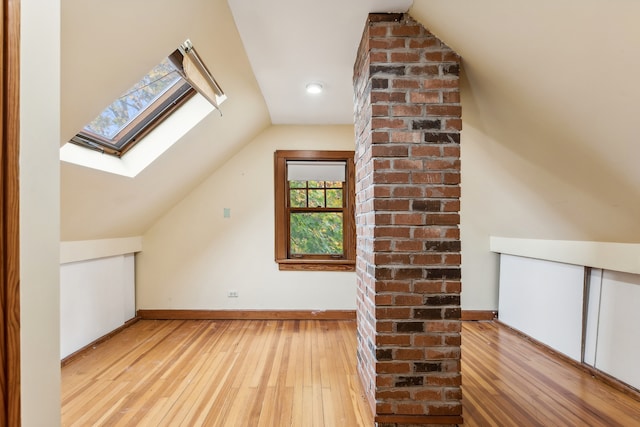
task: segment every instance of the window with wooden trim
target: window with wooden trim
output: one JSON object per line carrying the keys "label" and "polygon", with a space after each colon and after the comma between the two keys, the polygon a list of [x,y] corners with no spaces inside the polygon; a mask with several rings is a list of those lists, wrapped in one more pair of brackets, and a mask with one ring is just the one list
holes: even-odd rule
{"label": "window with wooden trim", "polygon": [[169,56],[165,58],[132,87],[114,101],[70,140],[71,143],[117,157],[121,157],[145,136],[197,92],[202,95],[217,108],[226,98],[222,90],[200,58],[188,39]]}
{"label": "window with wooden trim", "polygon": [[275,156],[275,260],[279,265],[280,270],[320,270],[353,271],[355,267],[355,221],[354,206],[355,200],[353,151],[277,150]]}

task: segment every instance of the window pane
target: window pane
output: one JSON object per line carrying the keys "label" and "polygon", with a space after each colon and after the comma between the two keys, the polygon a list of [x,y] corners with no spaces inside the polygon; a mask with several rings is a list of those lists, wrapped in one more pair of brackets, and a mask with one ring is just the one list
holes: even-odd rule
{"label": "window pane", "polygon": [[306,190],[301,190],[293,189],[295,190],[290,190],[290,206],[293,207],[307,207],[306,200]]}
{"label": "window pane", "polygon": [[327,206],[325,207],[332,208],[343,208],[342,194],[343,196],[342,189],[326,189],[327,199]]}
{"label": "window pane", "polygon": [[323,188],[324,186],[324,181],[308,181],[308,184],[309,188]]}
{"label": "window pane", "polygon": [[339,181],[326,181],[325,183],[327,188],[342,188],[342,186],[343,182]]}
{"label": "window pane", "polygon": [[309,207],[325,207],[324,192],[324,190],[309,190]]}
{"label": "window pane", "polygon": [[292,188],[305,188],[306,186],[306,181],[298,181],[292,180],[294,181],[289,181],[289,187]]}
{"label": "window pane", "polygon": [[126,93],[117,99],[89,124],[85,126],[84,130],[103,137],[112,141],[120,131],[144,112],[147,107],[181,79],[176,69],[166,57],[162,62],[155,67]]}
{"label": "window pane", "polygon": [[343,255],[343,222],[342,213],[291,213],[290,218],[290,254]]}

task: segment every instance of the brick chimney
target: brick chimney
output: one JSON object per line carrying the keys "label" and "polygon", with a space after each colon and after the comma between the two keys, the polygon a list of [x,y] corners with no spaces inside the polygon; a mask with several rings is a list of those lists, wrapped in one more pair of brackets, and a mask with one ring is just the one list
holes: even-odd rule
{"label": "brick chimney", "polygon": [[369,14],[354,69],[356,152],[356,178],[358,371],[378,426],[391,427],[414,425],[455,425],[462,422],[460,344],[461,246],[459,228],[461,106],[459,90],[459,56],[407,14]]}

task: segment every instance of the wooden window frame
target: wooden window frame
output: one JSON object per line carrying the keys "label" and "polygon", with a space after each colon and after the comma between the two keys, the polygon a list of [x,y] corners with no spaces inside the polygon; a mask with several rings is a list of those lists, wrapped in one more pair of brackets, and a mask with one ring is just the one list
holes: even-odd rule
{"label": "wooden window frame", "polygon": [[2,8],[0,60],[2,67],[0,74],[0,114],[2,118],[0,122],[0,395],[0,426],[21,426],[21,393],[20,308],[20,258],[19,171],[20,101],[20,0],[2,0]]}
{"label": "wooden window frame", "polygon": [[184,79],[180,79],[164,94],[148,106],[130,123],[121,130],[113,139],[114,143],[99,135],[83,130],[71,138],[70,142],[87,148],[118,157],[122,157],[127,151],[135,146],[145,136],[155,128],[194,95],[196,91]]}
{"label": "wooden window frame", "polygon": [[[279,270],[290,271],[355,271],[356,245],[355,214],[355,176],[354,151],[298,150],[277,150],[274,154],[275,212],[275,261],[279,266]],[[326,259],[311,255],[303,257],[291,257],[289,251],[289,220],[288,197],[287,161],[346,161],[346,180],[344,186],[344,209],[343,220],[344,256],[339,259]]]}

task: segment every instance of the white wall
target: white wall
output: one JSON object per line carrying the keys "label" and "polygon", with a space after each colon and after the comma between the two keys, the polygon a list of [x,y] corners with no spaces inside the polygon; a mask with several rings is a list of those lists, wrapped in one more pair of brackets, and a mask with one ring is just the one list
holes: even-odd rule
{"label": "white wall", "polygon": [[595,339],[595,353],[592,358],[593,366],[639,389],[640,385],[640,370],[637,365],[640,360],[640,314],[640,275],[605,270],[600,273],[601,282],[598,288],[601,294],[589,301],[589,305],[593,307],[593,311],[597,316]]}
{"label": "white wall", "polygon": [[63,264],[60,267],[60,310],[61,359],[69,355],[122,326],[127,321],[135,317],[135,256],[130,254]]}
{"label": "white wall", "polygon": [[26,427],[55,426],[60,424],[59,293],[59,233],[60,211],[59,166],[58,155],[60,127],[60,59],[60,0],[21,0],[21,88],[20,202],[21,356],[22,425]]}
{"label": "white wall", "polygon": [[[257,137],[156,222],[143,237],[144,249],[137,257],[137,303],[139,309],[299,309],[303,310],[324,309],[355,309],[355,272],[280,272],[274,260],[274,191],[273,152],[278,149],[354,150],[353,126],[272,126]],[[238,291],[239,298],[227,298],[228,290]],[[230,218],[223,218],[224,208],[230,209]]]}
{"label": "white wall", "polygon": [[584,267],[580,266],[502,254],[500,258],[500,278],[499,317],[502,322],[561,352],[577,361],[581,361]]}

